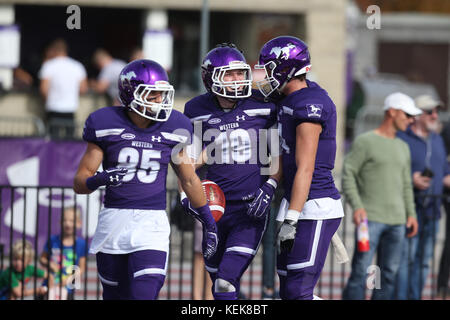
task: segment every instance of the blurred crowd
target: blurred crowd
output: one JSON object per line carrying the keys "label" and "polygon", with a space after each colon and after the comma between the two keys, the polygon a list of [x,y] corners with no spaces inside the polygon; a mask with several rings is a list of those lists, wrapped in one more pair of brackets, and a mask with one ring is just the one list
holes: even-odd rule
{"label": "blurred crowd", "polygon": [[97,77],[88,79],[86,68],[82,63],[69,56],[69,48],[67,42],[59,37],[49,44],[45,50],[37,81],[33,77],[29,72],[20,67],[14,70],[14,89],[23,90],[37,87],[45,105],[45,119],[50,137],[55,138],[73,138],[75,126],[74,118],[79,105],[79,99],[81,95],[91,92],[102,95],[106,98],[108,105],[120,105],[117,83],[118,75],[127,62],[143,58],[142,48],[136,48],[131,51],[128,61],[115,58],[104,48],[99,48],[93,53],[91,61],[98,73]]}

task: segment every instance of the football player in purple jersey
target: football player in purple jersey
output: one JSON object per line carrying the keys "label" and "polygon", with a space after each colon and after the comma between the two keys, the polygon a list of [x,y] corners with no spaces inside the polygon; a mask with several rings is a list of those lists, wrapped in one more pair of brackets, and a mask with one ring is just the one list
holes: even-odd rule
{"label": "football player in purple jersey", "polygon": [[[218,250],[214,256],[205,259],[205,264],[213,283],[212,293],[216,300],[233,300],[239,297],[240,279],[257,252],[269,217],[268,213],[274,192],[280,179],[281,171],[276,169],[278,161],[276,157],[272,157],[272,173],[268,168],[268,140],[264,133],[270,136],[271,131],[275,132],[276,140],[272,152],[273,156],[278,149],[279,141],[276,129],[270,130],[276,123],[276,111],[274,103],[267,103],[257,90],[253,91],[251,69],[242,53],[232,44],[220,44],[205,55],[201,67],[202,77],[207,93],[197,96],[186,103],[184,113],[194,125],[194,131],[199,131],[202,152],[197,163],[197,167],[207,164],[206,178],[218,184],[225,194],[226,202],[224,215],[217,223],[219,240]],[[183,206],[189,212],[189,201],[182,195]]]}
{"label": "football player in purple jersey", "polygon": [[281,224],[278,235],[280,250],[277,260],[277,272],[280,278],[280,295],[282,299],[314,299],[313,291],[323,267],[330,242],[344,215],[339,193],[335,186],[331,171],[334,167],[336,148],[336,106],[326,92],[316,83],[306,79],[306,74],[311,68],[310,57],[306,43],[297,38],[286,35],[269,40],[260,51],[259,63],[254,67],[265,70],[265,78],[257,83],[260,92],[266,97],[277,95],[278,115],[278,129],[281,135],[284,196],[277,219]]}
{"label": "football player in purple jersey", "polygon": [[[87,149],[80,162],[79,167],[74,179],[74,189],[76,193],[89,194],[101,186],[106,186],[104,207],[99,214],[98,223],[90,248],[90,253],[96,254],[99,277],[102,283],[104,299],[156,299],[164,281],[167,269],[170,227],[166,212],[166,179],[169,163],[172,166],[204,227],[204,235],[203,248],[205,257],[211,257],[215,252],[218,244],[216,225],[206,202],[201,183],[182,147],[190,143],[192,126],[188,118],[173,108],[174,88],[169,84],[167,72],[157,62],[142,59],[131,62],[122,69],[119,78],[119,87],[120,97],[123,107],[105,107],[91,113],[86,121],[82,138],[88,142]],[[95,174],[101,163],[104,171]]]}

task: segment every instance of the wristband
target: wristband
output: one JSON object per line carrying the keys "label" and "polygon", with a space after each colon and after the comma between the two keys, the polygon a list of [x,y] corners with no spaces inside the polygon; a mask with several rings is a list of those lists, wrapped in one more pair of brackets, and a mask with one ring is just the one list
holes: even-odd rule
{"label": "wristband", "polygon": [[275,190],[277,187],[277,181],[275,179],[271,178],[270,178],[265,182],[267,183],[274,187]]}
{"label": "wristband", "polygon": [[99,186],[95,175],[86,179],[86,184],[87,188],[91,190],[91,191],[95,191]]}
{"label": "wristband", "polygon": [[295,222],[297,222],[299,218],[300,214],[300,211],[295,210],[291,209],[288,209],[287,213],[285,217],[285,220],[291,220]]}
{"label": "wristband", "polygon": [[197,212],[198,212],[199,216],[200,219],[203,224],[206,224],[208,227],[216,224],[214,219],[210,211],[210,209],[208,203],[203,206],[196,208],[193,209]]}

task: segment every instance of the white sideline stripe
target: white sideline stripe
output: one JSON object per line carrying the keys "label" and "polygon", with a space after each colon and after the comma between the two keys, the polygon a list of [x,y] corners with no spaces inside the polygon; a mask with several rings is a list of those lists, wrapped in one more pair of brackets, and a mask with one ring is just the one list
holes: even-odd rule
{"label": "white sideline stripe", "polygon": [[218,272],[218,268],[213,268],[206,265],[205,266],[205,267],[207,271],[212,273],[216,273]]}
{"label": "white sideline stripe", "polygon": [[98,273],[98,276],[101,282],[111,286],[118,286],[118,282],[114,281],[111,281],[104,278]]}
{"label": "white sideline stripe", "polygon": [[293,115],[293,109],[285,106],[282,107],[283,112],[289,114],[289,115]]}
{"label": "white sideline stripe", "polygon": [[296,264],[291,264],[287,265],[287,269],[290,270],[300,269],[308,267],[314,265],[317,251],[317,249],[320,237],[322,222],[323,224],[323,220],[317,220],[317,224],[315,230],[315,231],[312,248],[311,256],[309,260],[309,261],[304,262]]}
{"label": "white sideline stripe", "polygon": [[172,141],[184,143],[187,141],[187,137],[185,136],[175,134],[166,132],[161,132],[161,135],[165,138]]}
{"label": "white sideline stripe", "polygon": [[119,135],[126,129],[122,128],[117,128],[113,129],[109,129],[97,130],[95,132],[97,138],[103,137],[111,135]]}
{"label": "white sideline stripe", "polygon": [[238,246],[233,246],[235,247],[230,247],[226,249],[226,252],[234,251],[237,252],[245,253],[253,255],[257,254],[256,253],[256,251],[250,248]]}
{"label": "white sideline stripe", "polygon": [[249,116],[265,115],[269,115],[271,110],[269,109],[271,108],[260,108],[258,109],[254,109],[246,110],[242,111],[247,114]]}
{"label": "white sideline stripe", "polygon": [[216,205],[213,205],[209,206],[209,207],[211,211],[216,210],[222,212],[220,213],[224,213],[224,208],[222,206]]}
{"label": "white sideline stripe", "polygon": [[166,275],[166,271],[164,269],[156,268],[147,268],[138,271],[133,274],[134,278],[147,274],[160,274],[165,276]]}
{"label": "white sideline stripe", "polygon": [[204,115],[195,117],[190,119],[190,120],[192,123],[198,121],[204,121],[208,120],[211,116],[213,114],[208,114],[210,115]]}

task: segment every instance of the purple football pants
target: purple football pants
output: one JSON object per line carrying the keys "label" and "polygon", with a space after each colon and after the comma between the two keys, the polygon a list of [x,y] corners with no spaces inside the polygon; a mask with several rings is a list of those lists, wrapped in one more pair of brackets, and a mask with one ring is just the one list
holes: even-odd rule
{"label": "purple football pants", "polygon": [[154,250],[143,250],[125,254],[108,254],[100,252],[96,254],[98,274],[103,286],[103,300],[155,300],[164,283],[165,278],[166,256],[166,252]]}
{"label": "purple football pants", "polygon": [[290,253],[283,252],[277,256],[277,271],[280,281],[280,297],[284,300],[312,300],[314,288],[317,283],[324,265],[331,240],[339,226],[341,218],[336,219],[318,220],[299,220],[294,245]]}
{"label": "purple football pants", "polygon": [[[240,279],[252,261],[257,252],[260,243],[267,224],[267,219],[258,220],[247,215],[247,207],[243,201],[227,201],[225,213],[221,219],[217,224],[219,243],[217,251],[215,255],[209,259],[204,261],[213,283],[212,293],[216,300],[237,300],[240,287]],[[219,278],[226,281],[236,289],[231,292],[220,292],[215,286],[215,280]]]}

